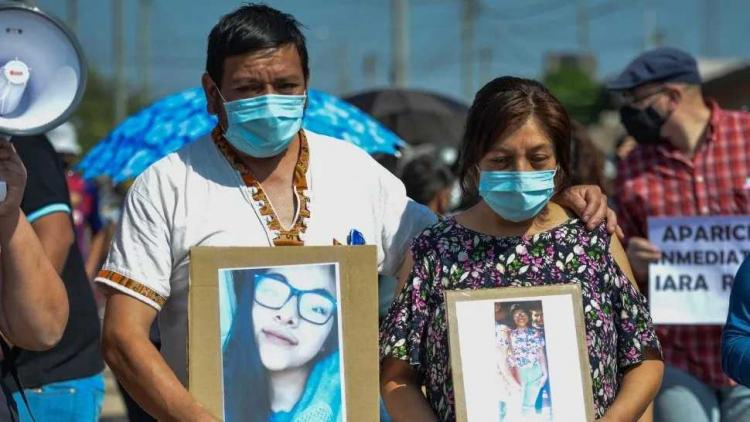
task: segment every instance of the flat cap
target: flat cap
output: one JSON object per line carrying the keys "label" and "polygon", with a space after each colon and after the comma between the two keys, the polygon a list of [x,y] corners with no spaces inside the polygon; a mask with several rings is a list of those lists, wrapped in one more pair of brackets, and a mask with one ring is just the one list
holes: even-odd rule
{"label": "flat cap", "polygon": [[691,55],[679,49],[668,47],[663,47],[650,50],[637,57],[627,66],[617,78],[606,85],[609,90],[629,90],[647,83],[658,82],[679,82],[698,85],[702,84],[696,61]]}

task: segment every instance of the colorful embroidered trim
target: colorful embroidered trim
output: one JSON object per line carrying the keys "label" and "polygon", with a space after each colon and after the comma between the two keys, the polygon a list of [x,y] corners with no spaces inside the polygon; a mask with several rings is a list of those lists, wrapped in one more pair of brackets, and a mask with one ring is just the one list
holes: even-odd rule
{"label": "colorful embroidered trim", "polygon": [[103,278],[122,286],[151,300],[161,307],[165,304],[167,299],[141,283],[113,271],[105,270],[100,270],[97,276],[99,278]]}
{"label": "colorful embroidered trim", "polygon": [[266,218],[267,227],[276,235],[273,240],[274,246],[300,246],[305,244],[301,236],[306,230],[306,220],[310,217],[309,204],[309,199],[306,194],[307,186],[306,174],[309,166],[309,146],[304,131],[300,130],[300,150],[293,177],[293,185],[299,199],[299,210],[297,218],[289,230],[284,230],[273,209],[267,196],[251,171],[239,158],[223,135],[219,125],[212,132],[212,139],[227,160],[240,175],[246,186],[253,189],[253,200],[263,204],[259,210],[260,214]]}

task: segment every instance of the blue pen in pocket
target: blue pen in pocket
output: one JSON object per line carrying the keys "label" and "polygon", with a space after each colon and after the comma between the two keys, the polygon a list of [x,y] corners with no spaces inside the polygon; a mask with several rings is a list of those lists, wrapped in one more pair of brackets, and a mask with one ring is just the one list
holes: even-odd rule
{"label": "blue pen in pocket", "polygon": [[360,245],[364,245],[366,244],[365,239],[362,233],[359,231],[355,229],[351,229],[347,237],[347,245],[352,246]]}

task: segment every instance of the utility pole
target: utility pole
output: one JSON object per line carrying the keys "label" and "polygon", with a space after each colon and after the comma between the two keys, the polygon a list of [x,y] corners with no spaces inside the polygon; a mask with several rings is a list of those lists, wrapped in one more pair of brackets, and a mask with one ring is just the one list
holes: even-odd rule
{"label": "utility pole", "polygon": [[644,37],[642,49],[645,51],[655,46],[657,35],[657,20],[655,0],[646,0],[645,4],[643,17],[644,21]]}
{"label": "utility pole", "polygon": [[590,42],[589,19],[587,0],[578,0],[577,7],[577,38],[579,49],[583,52],[588,53],[590,50]]}
{"label": "utility pole", "polygon": [[365,86],[368,88],[375,87],[376,81],[377,57],[375,53],[371,52],[365,55],[363,59],[362,65],[362,69],[365,81]]}
{"label": "utility pole", "polygon": [[408,74],[409,36],[408,0],[391,0],[391,9],[392,17],[391,21],[392,29],[392,84],[398,87],[402,87],[406,86]]}
{"label": "utility pole", "polygon": [[70,29],[74,34],[78,35],[78,0],[67,0],[67,23]]}
{"label": "utility pole", "polygon": [[112,23],[113,27],[112,32],[112,47],[114,58],[114,68],[115,90],[113,99],[114,101],[114,123],[118,124],[126,117],[127,99],[124,66],[124,46],[123,21],[124,17],[123,10],[123,0],[112,0]]}
{"label": "utility pole", "polygon": [[342,96],[349,92],[350,88],[350,74],[349,70],[348,49],[348,45],[345,43],[343,43],[338,51],[339,71],[338,85],[337,90],[339,95]]}
{"label": "utility pole", "polygon": [[717,37],[719,25],[718,24],[720,1],[703,0],[703,30],[701,46],[701,53],[705,56],[714,56],[718,54],[718,37]]}
{"label": "utility pole", "polygon": [[475,65],[474,54],[474,39],[476,18],[478,14],[479,0],[462,0],[461,35],[461,75],[464,97],[467,99],[471,98],[474,92],[474,79],[473,70]]}
{"label": "utility pole", "polygon": [[140,0],[139,4],[138,23],[139,28],[138,35],[138,70],[141,81],[143,100],[150,100],[151,96],[151,76],[150,71],[151,49],[151,30],[152,0]]}
{"label": "utility pole", "polygon": [[493,53],[491,47],[485,47],[479,50],[480,68],[479,66],[480,83],[483,84],[488,82],[492,79],[491,70],[493,57]]}

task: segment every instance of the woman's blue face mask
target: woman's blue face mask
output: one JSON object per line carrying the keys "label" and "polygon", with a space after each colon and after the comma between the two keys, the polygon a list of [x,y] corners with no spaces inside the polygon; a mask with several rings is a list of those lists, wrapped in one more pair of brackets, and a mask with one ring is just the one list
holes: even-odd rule
{"label": "woman's blue face mask", "polygon": [[519,222],[528,220],[539,214],[549,201],[554,193],[555,187],[554,178],[557,170],[543,170],[539,171],[480,171],[479,194],[492,210],[506,220],[514,222]]}
{"label": "woman's blue face mask", "polygon": [[296,134],[301,129],[306,99],[306,95],[282,95],[272,94],[231,101],[226,101],[217,86],[217,91],[223,100],[227,121],[227,126],[224,131],[224,136],[230,144],[241,152],[253,157],[264,158],[275,156],[286,150]]}

